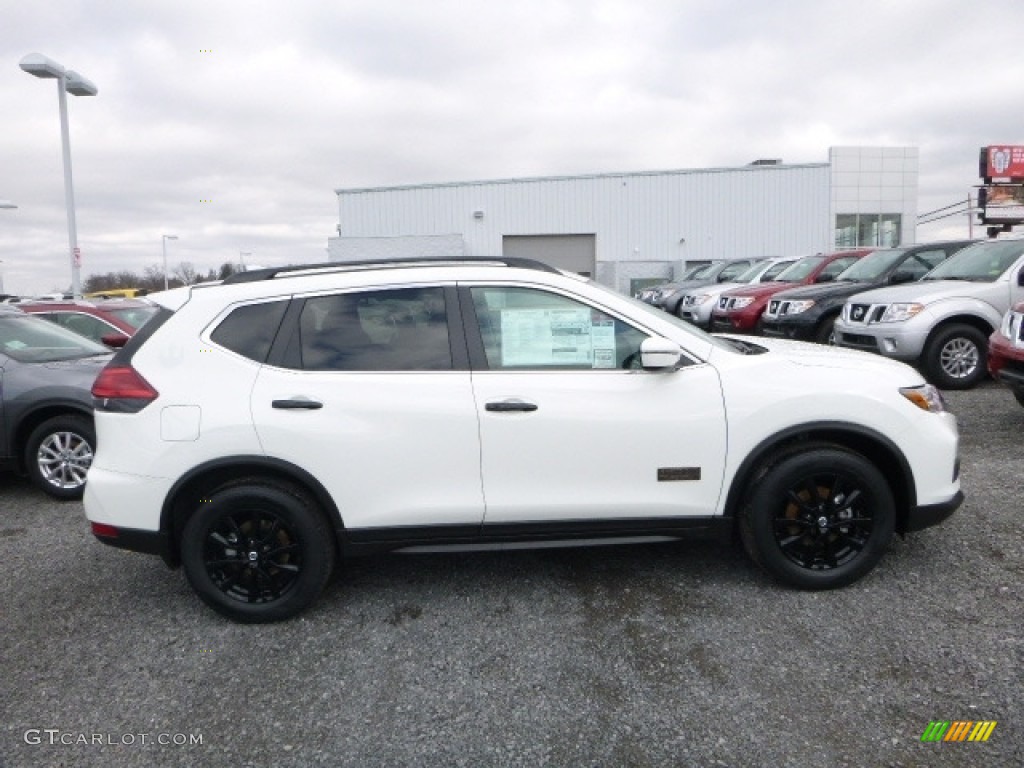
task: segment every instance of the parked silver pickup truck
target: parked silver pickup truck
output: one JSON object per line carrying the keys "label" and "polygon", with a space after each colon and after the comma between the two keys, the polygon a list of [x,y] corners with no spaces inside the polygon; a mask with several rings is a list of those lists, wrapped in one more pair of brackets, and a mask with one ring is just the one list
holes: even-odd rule
{"label": "parked silver pickup truck", "polygon": [[915,283],[869,291],[852,296],[846,303],[835,326],[836,341],[839,345],[877,353],[906,362],[919,364],[928,379],[942,389],[968,389],[979,383],[986,375],[988,337],[999,325],[1004,314],[1012,304],[1024,299],[1024,240],[997,240],[969,246],[941,264]]}

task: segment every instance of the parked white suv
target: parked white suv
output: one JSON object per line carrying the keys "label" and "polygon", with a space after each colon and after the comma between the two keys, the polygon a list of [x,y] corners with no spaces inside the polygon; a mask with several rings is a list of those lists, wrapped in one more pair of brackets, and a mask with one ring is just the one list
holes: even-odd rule
{"label": "parked white suv", "polygon": [[835,325],[835,337],[838,345],[877,353],[909,363],[918,363],[932,383],[943,389],[970,389],[986,377],[988,336],[999,326],[1004,314],[1013,303],[1024,299],[1024,240],[999,240],[975,244],[960,251],[933,269],[917,282],[863,292],[848,299]]}
{"label": "parked white suv", "polygon": [[316,599],[340,557],[372,551],[664,540],[697,533],[739,533],[749,553],[771,575],[793,586],[816,589],[848,585],[875,566],[893,535],[939,523],[960,505],[956,423],[935,389],[907,366],[870,355],[782,341],[714,338],[677,319],[577,276],[524,260],[459,260],[321,265],[242,273],[219,284],[178,289],[151,297],[161,308],[100,375],[94,387],[98,449],[86,485],[85,506],[94,534],[107,544],[162,555],[169,565],[181,564],[196,593],[214,609],[236,620],[260,623],[292,616]]}

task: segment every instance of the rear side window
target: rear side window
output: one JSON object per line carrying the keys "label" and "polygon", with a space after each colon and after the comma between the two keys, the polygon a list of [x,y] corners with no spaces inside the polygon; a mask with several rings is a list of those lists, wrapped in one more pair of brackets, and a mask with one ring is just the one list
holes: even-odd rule
{"label": "rear side window", "polygon": [[287,357],[289,366],[314,371],[436,371],[451,370],[453,366],[449,337],[445,292],[443,287],[367,291],[315,297],[306,300],[298,321],[298,360],[291,349]]}
{"label": "rear side window", "polygon": [[261,363],[265,362],[288,305],[288,299],[271,302],[242,306],[235,309],[221,322],[211,335],[212,341],[251,360]]}

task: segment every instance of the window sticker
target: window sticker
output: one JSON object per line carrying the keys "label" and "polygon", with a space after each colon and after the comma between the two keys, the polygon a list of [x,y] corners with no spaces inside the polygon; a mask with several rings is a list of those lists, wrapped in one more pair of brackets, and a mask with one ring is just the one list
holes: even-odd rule
{"label": "window sticker", "polygon": [[615,346],[614,323],[611,319],[594,318],[591,310],[584,308],[565,309],[505,309],[501,311],[501,363],[503,367],[540,366],[568,366],[598,368],[615,368]]}

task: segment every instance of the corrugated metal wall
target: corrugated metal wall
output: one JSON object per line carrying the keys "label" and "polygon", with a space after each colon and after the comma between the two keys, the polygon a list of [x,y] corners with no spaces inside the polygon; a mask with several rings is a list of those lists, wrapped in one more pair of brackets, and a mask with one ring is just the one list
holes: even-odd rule
{"label": "corrugated metal wall", "polygon": [[710,259],[810,253],[830,249],[832,240],[830,213],[830,170],[827,164],[746,167],[734,169],[601,175],[561,178],[512,180],[356,190],[338,190],[340,238],[388,237],[462,234],[467,255],[500,255],[503,235],[595,234],[597,261],[678,262]]}

